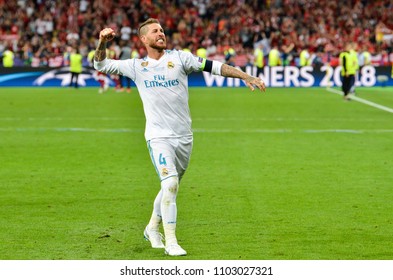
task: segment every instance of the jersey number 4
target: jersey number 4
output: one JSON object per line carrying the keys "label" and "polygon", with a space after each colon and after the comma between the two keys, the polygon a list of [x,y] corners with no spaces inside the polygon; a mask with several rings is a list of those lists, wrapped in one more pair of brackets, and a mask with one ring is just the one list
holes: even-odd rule
{"label": "jersey number 4", "polygon": [[166,161],[165,157],[163,157],[162,153],[160,153],[159,158],[159,164],[162,165],[166,165],[167,164]]}

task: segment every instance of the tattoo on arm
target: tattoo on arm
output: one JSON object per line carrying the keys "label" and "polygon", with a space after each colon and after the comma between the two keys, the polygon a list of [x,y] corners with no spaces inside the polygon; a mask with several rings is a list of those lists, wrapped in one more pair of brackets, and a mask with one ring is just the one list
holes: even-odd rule
{"label": "tattoo on arm", "polygon": [[103,61],[106,57],[106,42],[103,42],[100,40],[97,47],[95,52],[94,59],[96,61]]}
{"label": "tattoo on arm", "polygon": [[226,64],[223,64],[221,70],[221,75],[226,77],[239,78],[245,80],[249,78],[250,78],[250,76],[244,72],[236,68]]}

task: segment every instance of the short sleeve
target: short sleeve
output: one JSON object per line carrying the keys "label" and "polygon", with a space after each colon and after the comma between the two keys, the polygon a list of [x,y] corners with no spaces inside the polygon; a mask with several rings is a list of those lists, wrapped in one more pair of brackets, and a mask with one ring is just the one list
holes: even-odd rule
{"label": "short sleeve", "polygon": [[135,59],[120,60],[104,59],[104,60],[99,62],[95,61],[94,62],[94,68],[98,71],[109,74],[114,74],[126,76],[130,78],[135,81]]}
{"label": "short sleeve", "polygon": [[189,74],[193,72],[199,72],[203,70],[205,66],[206,62],[206,59],[196,56],[189,52],[179,51],[178,51],[180,59],[187,74]]}

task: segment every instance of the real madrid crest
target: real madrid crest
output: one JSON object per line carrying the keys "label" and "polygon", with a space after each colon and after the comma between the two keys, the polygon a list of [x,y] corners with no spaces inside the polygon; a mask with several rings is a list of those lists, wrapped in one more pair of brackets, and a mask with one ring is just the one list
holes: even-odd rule
{"label": "real madrid crest", "polygon": [[168,65],[167,65],[169,69],[175,68],[174,67],[174,63],[170,61],[169,63],[168,61]]}
{"label": "real madrid crest", "polygon": [[142,67],[146,67],[148,65],[148,61],[143,61],[141,64]]}
{"label": "real madrid crest", "polygon": [[167,168],[162,168],[161,174],[163,175],[161,176],[167,176],[169,173]]}

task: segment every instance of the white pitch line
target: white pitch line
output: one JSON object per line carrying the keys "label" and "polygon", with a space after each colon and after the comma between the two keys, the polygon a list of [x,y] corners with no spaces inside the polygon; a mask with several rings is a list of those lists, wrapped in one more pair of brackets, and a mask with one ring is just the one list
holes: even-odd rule
{"label": "white pitch line", "polygon": [[305,133],[345,133],[360,134],[364,132],[363,130],[359,130],[341,129],[326,129],[324,130],[304,130]]}
{"label": "white pitch line", "polygon": [[[301,129],[299,130],[285,129],[224,129],[212,128],[208,129],[197,128],[193,130],[196,134],[201,133],[249,133],[264,134],[268,134],[299,133],[313,134],[324,133],[335,133],[352,134],[375,133],[393,133],[393,129]],[[113,133],[135,133],[142,134],[144,130],[140,129],[120,128],[98,128],[58,127],[53,128],[37,127],[11,127],[5,128],[0,127],[0,132],[78,132]]]}
{"label": "white pitch line", "polygon": [[[393,113],[393,109],[376,103],[366,100],[356,96],[351,95],[350,98],[352,100],[358,101],[359,102],[373,107],[378,109],[383,110],[388,112]],[[330,88],[326,88],[327,91],[338,94],[342,96],[343,94],[341,91]]]}
{"label": "white pitch line", "polygon": [[[221,117],[213,117],[209,118],[201,117],[195,117],[192,121],[215,122],[242,121],[261,121],[284,122],[317,122],[321,121],[330,122],[338,122],[342,121],[349,122],[359,122],[359,119],[355,118],[351,119],[347,118],[333,117],[335,118],[305,118],[283,117],[276,118],[254,117],[250,118],[246,117],[227,117],[229,118]],[[52,122],[61,121],[140,121],[144,122],[146,120],[143,118],[111,118],[107,117],[85,118],[66,118],[56,117],[52,118],[48,117],[39,118],[39,117],[34,118],[28,117],[25,118],[21,117],[0,117],[0,122],[17,122],[26,121],[30,122],[45,121],[54,121]],[[384,120],[372,118],[368,118],[366,119],[362,119],[362,122],[391,122],[391,120]]]}
{"label": "white pitch line", "polygon": [[0,131],[9,132],[90,132],[111,133],[143,133],[144,129],[140,129],[118,128],[110,129],[106,128],[79,128],[75,127],[61,128],[62,127],[52,128],[39,127],[33,128],[35,127],[27,128],[17,127],[15,128],[0,128]]}

